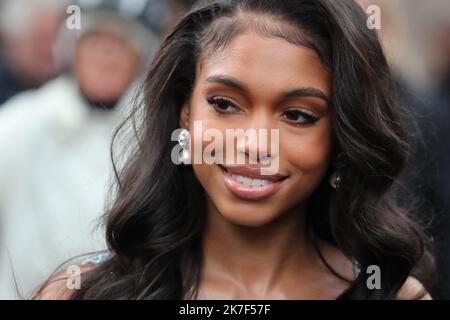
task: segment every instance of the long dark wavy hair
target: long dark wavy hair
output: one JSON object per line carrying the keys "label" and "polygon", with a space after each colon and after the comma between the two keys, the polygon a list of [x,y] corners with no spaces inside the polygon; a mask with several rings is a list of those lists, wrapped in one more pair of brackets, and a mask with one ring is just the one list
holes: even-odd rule
{"label": "long dark wavy hair", "polygon": [[[255,25],[254,30],[266,36],[277,37],[313,49],[332,74],[332,113],[336,154],[344,154],[345,165],[338,165],[342,181],[337,191],[328,186],[328,175],[308,201],[307,227],[314,236],[335,245],[349,258],[359,263],[362,271],[339,298],[344,299],[394,299],[409,276],[414,275],[426,285],[426,268],[432,267],[428,239],[411,212],[397,205],[395,189],[409,154],[408,140],[401,123],[401,117],[389,68],[376,33],[367,27],[365,12],[352,0],[211,0],[198,3],[164,40],[145,81],[135,109],[122,127],[117,133],[132,128],[133,139],[122,153],[128,156],[123,165],[118,165],[116,198],[105,216],[107,244],[112,254],[110,259],[87,272],[83,279],[82,288],[72,294],[72,299],[195,299],[202,270],[202,254],[201,239],[206,220],[205,193],[195,176],[191,167],[177,166],[171,161],[171,151],[175,143],[170,138],[173,131],[178,128],[181,108],[190,98],[195,80],[197,63],[202,54],[224,47],[234,36],[245,29],[245,13],[260,14],[295,27],[296,32]],[[376,264],[382,271],[381,290],[368,290],[366,268]],[[336,169],[332,164],[328,174]]]}

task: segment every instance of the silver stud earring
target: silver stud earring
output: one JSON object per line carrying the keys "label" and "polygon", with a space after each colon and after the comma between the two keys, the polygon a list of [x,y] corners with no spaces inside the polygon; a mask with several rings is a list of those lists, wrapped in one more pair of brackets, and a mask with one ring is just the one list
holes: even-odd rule
{"label": "silver stud earring", "polygon": [[342,177],[341,173],[346,169],[349,163],[349,160],[347,156],[344,152],[340,152],[337,156],[333,164],[335,170],[331,176],[330,177],[329,182],[332,188],[337,189],[341,186],[342,182]]}
{"label": "silver stud earring", "polygon": [[330,180],[329,180],[331,187],[335,188],[333,189],[338,189],[341,183],[341,177],[339,173],[338,172],[334,172],[330,177]]}
{"label": "silver stud earring", "polygon": [[179,158],[180,162],[186,165],[191,164],[191,159],[189,147],[190,135],[189,131],[187,129],[183,129],[179,134],[178,138],[178,142],[182,149],[180,151]]}

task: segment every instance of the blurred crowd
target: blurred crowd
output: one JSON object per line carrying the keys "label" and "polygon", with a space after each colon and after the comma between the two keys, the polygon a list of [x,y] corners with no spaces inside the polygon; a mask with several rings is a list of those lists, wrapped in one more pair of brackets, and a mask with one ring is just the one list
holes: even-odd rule
{"label": "blurred crowd", "polygon": [[431,290],[432,296],[437,299],[450,299],[450,91],[450,2],[446,0],[357,0],[371,15],[371,6],[376,5],[381,9],[381,27],[378,31],[397,84],[398,95],[412,147],[409,164],[404,172],[400,185],[400,199],[404,206],[412,208],[418,215],[418,220],[425,224],[434,241],[437,268],[438,272],[435,277],[435,286]]}
{"label": "blurred crowd", "polygon": [[103,227],[97,223],[105,208],[113,171],[110,155],[110,145],[114,131],[124,119],[131,106],[134,93],[142,80],[161,39],[190,5],[191,1],[171,0],[0,0],[0,299],[25,298],[57,268],[60,263],[77,255],[105,249]]}
{"label": "blurred crowd", "polygon": [[[26,298],[61,262],[80,254],[104,249],[103,228],[98,222],[105,208],[113,171],[110,156],[110,143],[114,131],[127,114],[137,87],[142,80],[160,41],[181,16],[195,1],[179,0],[0,0],[0,299]],[[433,215],[432,233],[435,237],[440,274],[432,294],[438,298],[450,298],[450,2],[446,0],[359,0],[364,9],[375,4],[381,8],[381,28],[379,32],[397,81],[401,103],[405,110],[405,118],[411,122],[411,138],[414,148],[410,165],[404,179],[414,199],[423,199],[423,214]],[[81,10],[67,10],[76,4]],[[77,28],[76,18],[80,18],[80,28]]]}

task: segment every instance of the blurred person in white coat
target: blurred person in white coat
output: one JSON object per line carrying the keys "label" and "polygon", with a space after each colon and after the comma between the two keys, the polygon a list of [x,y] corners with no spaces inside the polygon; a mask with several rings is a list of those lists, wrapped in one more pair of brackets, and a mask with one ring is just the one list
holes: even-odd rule
{"label": "blurred person in white coat", "polygon": [[[142,20],[137,10],[126,10],[125,1],[119,6],[101,4],[96,4],[82,9],[82,27],[74,37],[67,29],[61,46],[63,54],[73,52],[72,74],[59,77],[37,90],[24,93],[15,97],[0,109],[0,299],[28,298],[33,291],[61,263],[79,254],[104,249],[105,245],[102,240],[103,229],[96,226],[105,209],[105,203],[113,174],[110,156],[110,145],[114,131],[125,117],[130,100],[134,79],[148,62],[158,42],[158,29]],[[69,49],[72,37],[74,50]],[[158,10],[162,20],[164,11]],[[133,11],[131,18],[125,15]],[[165,2],[161,1],[161,9]],[[145,6],[140,8],[144,12]]]}

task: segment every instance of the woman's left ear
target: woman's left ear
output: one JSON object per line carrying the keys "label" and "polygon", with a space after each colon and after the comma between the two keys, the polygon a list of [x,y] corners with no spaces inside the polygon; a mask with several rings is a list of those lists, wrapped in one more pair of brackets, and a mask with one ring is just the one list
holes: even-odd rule
{"label": "woman's left ear", "polygon": [[189,121],[190,111],[190,107],[189,103],[186,103],[182,106],[179,119],[179,124],[181,128],[189,128]]}

